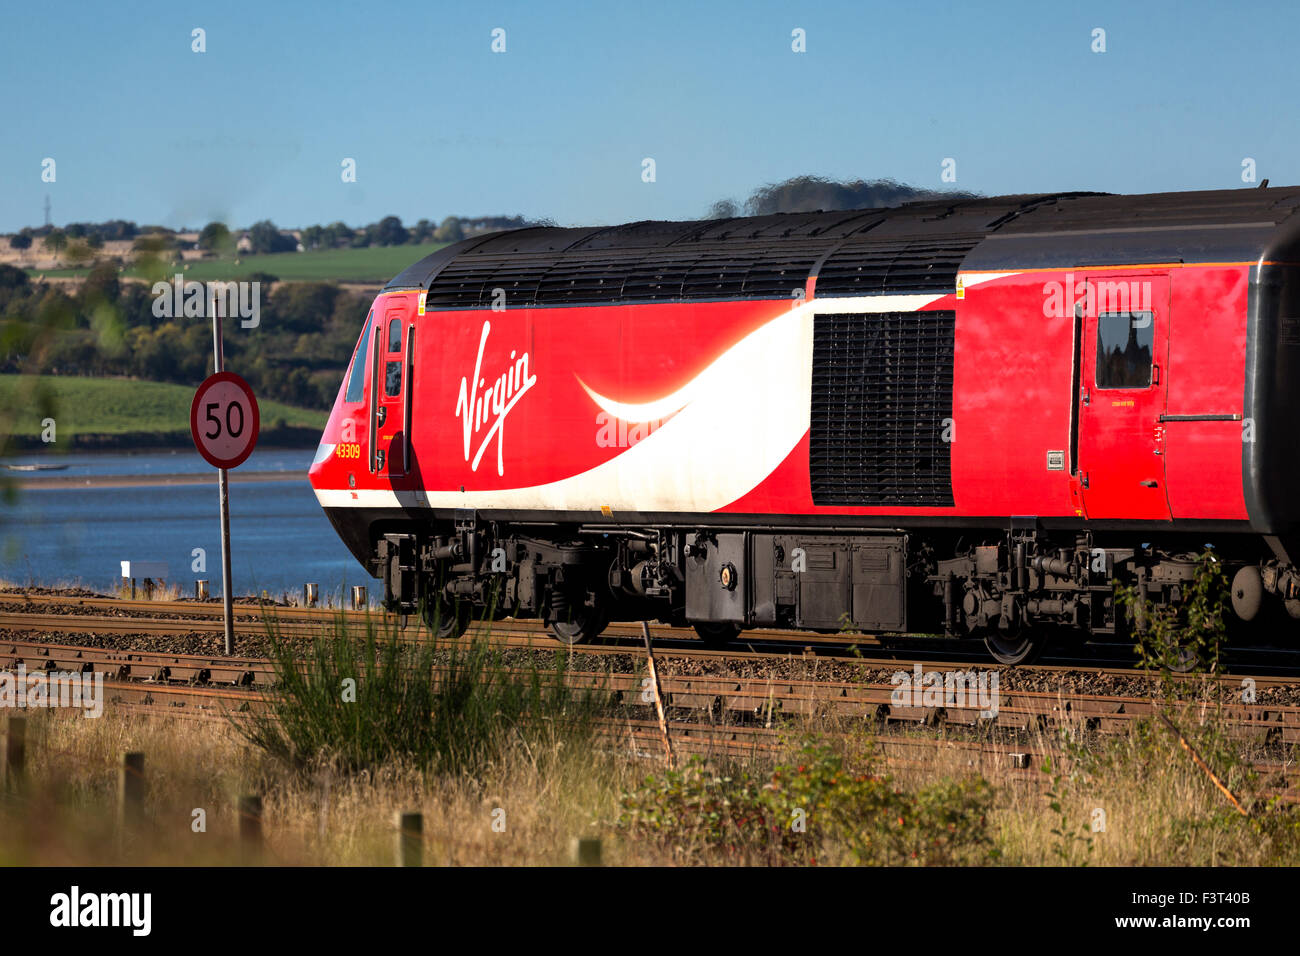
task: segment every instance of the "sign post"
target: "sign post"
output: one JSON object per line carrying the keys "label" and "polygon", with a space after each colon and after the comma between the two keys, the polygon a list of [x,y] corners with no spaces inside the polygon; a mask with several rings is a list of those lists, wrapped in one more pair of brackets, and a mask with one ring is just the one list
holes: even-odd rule
{"label": "sign post", "polygon": [[213,308],[214,372],[197,389],[191,407],[191,432],[196,448],[208,463],[219,469],[219,488],[224,618],[224,654],[234,654],[229,515],[228,469],[236,467],[247,459],[256,444],[260,423],[258,404],[250,387],[240,376],[224,370],[222,320],[218,310]]}

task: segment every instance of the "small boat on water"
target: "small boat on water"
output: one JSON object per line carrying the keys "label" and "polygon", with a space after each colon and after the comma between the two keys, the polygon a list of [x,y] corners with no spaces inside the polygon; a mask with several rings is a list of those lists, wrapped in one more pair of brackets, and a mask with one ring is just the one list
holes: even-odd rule
{"label": "small boat on water", "polygon": [[6,464],[2,466],[8,470],[26,472],[49,471],[55,471],[66,470],[69,466],[66,464]]}

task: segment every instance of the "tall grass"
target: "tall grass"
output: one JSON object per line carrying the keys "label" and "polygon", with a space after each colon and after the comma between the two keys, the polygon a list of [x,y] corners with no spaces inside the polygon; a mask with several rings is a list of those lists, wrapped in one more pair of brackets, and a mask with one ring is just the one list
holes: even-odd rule
{"label": "tall grass", "polygon": [[557,651],[552,668],[546,668],[535,654],[524,655],[512,666],[502,648],[492,644],[486,627],[458,640],[438,641],[423,627],[402,632],[389,620],[369,618],[361,628],[338,615],[327,631],[307,644],[280,636],[275,618],[267,618],[268,645],[276,682],[267,713],[236,718],[236,726],[250,743],[287,766],[306,770],[326,765],[345,773],[368,770],[398,759],[437,773],[475,776],[516,745],[541,755],[565,746],[587,746],[610,698],[598,688],[578,691],[565,685],[565,657]]}

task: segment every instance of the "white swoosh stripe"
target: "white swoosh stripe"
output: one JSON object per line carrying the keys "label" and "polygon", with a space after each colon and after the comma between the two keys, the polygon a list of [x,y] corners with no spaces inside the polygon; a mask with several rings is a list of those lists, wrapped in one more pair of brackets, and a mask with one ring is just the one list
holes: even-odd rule
{"label": "white swoosh stripe", "polygon": [[[714,380],[720,375],[737,371],[723,361],[729,353],[728,352],[680,389],[664,397],[645,403],[622,403],[596,392],[577,376],[580,385],[600,408],[615,418],[634,424],[659,421],[671,415],[716,385]],[[880,296],[818,299],[792,309],[792,313],[814,312],[824,314],[915,311],[943,297],[935,295],[883,295]]]}

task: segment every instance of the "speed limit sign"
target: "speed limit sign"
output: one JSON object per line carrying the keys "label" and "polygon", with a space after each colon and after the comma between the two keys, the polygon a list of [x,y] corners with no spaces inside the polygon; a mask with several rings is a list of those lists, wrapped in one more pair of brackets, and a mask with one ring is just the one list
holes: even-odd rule
{"label": "speed limit sign", "polygon": [[217,468],[228,469],[237,467],[247,459],[256,444],[260,424],[258,404],[250,387],[238,374],[222,370],[208,377],[197,389],[192,403],[190,416],[192,437],[198,451],[208,463]]}

